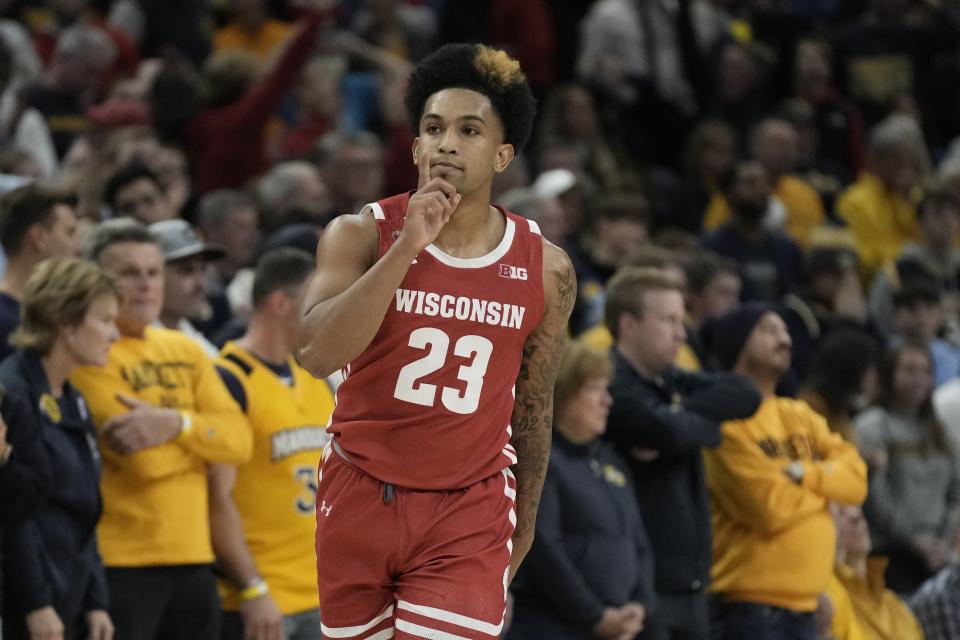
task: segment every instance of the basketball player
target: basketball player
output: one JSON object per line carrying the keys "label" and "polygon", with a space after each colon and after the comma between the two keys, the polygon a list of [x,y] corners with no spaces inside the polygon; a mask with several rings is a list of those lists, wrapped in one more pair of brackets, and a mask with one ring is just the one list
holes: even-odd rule
{"label": "basketball player", "polygon": [[567,255],[542,238],[535,224],[490,204],[492,177],[505,170],[530,134],[535,104],[518,63],[503,52],[480,45],[446,45],[422,61],[409,79],[406,106],[416,137],[412,150],[420,174],[418,190],[387,198],[334,221],[319,240],[316,271],[305,300],[300,337],[301,363],[317,377],[346,368],[329,431],[334,438],[323,456],[317,501],[317,562],[323,637],[340,639],[435,638],[497,638],[502,630],[507,585],[530,547],[550,446],[553,385],[577,288]]}

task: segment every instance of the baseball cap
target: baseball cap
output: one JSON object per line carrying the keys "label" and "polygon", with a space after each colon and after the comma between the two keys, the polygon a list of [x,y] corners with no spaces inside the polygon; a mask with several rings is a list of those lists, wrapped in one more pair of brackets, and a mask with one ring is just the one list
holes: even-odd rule
{"label": "baseball cap", "polygon": [[536,179],[531,188],[535,195],[541,198],[552,198],[562,195],[577,185],[577,177],[570,169],[560,168],[546,171],[540,174]]}
{"label": "baseball cap", "polygon": [[187,221],[180,219],[171,219],[153,223],[148,227],[151,233],[157,240],[161,247],[165,261],[172,261],[197,255],[201,255],[208,260],[218,260],[226,255],[226,250],[218,245],[209,244],[204,242],[193,227]]}

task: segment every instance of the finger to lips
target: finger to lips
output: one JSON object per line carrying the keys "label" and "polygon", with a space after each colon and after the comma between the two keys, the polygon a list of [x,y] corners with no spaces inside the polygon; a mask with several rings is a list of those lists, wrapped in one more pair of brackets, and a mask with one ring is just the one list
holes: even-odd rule
{"label": "finger to lips", "polygon": [[418,191],[424,188],[430,180],[430,166],[429,153],[422,149],[420,149],[419,155],[417,161],[419,177],[418,184]]}

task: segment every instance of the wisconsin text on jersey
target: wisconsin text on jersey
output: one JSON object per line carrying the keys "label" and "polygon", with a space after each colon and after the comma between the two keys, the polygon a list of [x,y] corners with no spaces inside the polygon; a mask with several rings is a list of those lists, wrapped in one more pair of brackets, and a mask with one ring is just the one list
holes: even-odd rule
{"label": "wisconsin text on jersey", "polygon": [[396,311],[401,312],[434,317],[451,318],[516,329],[521,329],[526,308],[519,305],[453,295],[411,290],[401,288],[396,291]]}

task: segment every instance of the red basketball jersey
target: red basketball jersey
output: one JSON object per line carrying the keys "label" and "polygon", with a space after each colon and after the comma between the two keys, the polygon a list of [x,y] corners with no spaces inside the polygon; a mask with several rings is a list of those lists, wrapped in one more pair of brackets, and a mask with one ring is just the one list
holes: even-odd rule
{"label": "red basketball jersey", "polygon": [[[453,258],[431,244],[417,256],[399,287],[376,336],[363,353],[348,365],[329,429],[346,458],[360,470],[380,480],[409,488],[438,490],[463,488],[497,473],[516,462],[516,455],[509,443],[516,381],[526,340],[543,315],[542,238],[535,223],[500,208],[507,222],[502,242],[486,256],[468,259]],[[411,191],[371,204],[380,231],[379,257],[385,254],[401,230]]]}

